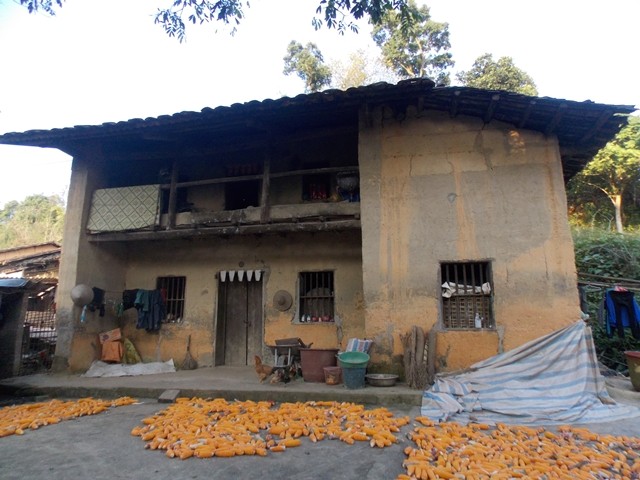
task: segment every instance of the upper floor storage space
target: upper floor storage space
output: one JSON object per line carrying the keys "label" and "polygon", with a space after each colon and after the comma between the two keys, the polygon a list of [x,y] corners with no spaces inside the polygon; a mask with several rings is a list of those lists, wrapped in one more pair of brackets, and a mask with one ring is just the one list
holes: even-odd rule
{"label": "upper floor storage space", "polygon": [[164,155],[157,151],[139,152],[126,151],[104,163],[110,167],[95,170],[98,188],[93,191],[90,213],[86,228],[95,240],[122,240],[149,237],[150,231],[165,237],[198,234],[260,233],[278,231],[310,231],[360,228],[360,203],[357,130],[353,128],[332,132],[319,132],[258,141],[248,137],[245,142],[210,148],[171,147]]}

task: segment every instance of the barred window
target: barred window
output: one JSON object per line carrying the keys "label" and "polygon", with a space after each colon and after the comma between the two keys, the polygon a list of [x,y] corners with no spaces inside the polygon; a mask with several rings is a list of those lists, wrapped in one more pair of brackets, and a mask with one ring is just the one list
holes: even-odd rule
{"label": "barred window", "polygon": [[443,325],[447,329],[471,329],[494,328],[494,321],[492,311],[492,284],[490,262],[459,262],[455,263],[441,263]]}
{"label": "barred window", "polygon": [[185,293],[186,277],[182,276],[170,276],[166,277],[157,277],[157,289],[163,290],[164,298],[165,296],[167,313],[166,322],[181,322],[184,317]]}
{"label": "barred window", "polygon": [[299,320],[302,322],[334,322],[334,272],[330,271],[321,271],[319,272],[301,272],[299,276]]}

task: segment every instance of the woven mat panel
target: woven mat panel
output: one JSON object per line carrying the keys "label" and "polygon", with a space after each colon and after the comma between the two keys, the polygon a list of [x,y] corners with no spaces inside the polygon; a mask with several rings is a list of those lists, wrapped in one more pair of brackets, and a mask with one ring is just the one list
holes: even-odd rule
{"label": "woven mat panel", "polygon": [[93,233],[100,232],[133,230],[144,229],[156,226],[159,222],[159,205],[160,185],[144,185],[140,186],[103,189],[96,190],[93,195],[91,210],[87,226],[88,230]]}

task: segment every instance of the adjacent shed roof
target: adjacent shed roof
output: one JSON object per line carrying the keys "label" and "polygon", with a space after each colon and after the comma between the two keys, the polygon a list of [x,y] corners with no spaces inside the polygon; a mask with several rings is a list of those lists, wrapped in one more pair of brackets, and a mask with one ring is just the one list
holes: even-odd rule
{"label": "adjacent shed roof", "polygon": [[0,297],[4,294],[9,294],[18,293],[30,290],[34,288],[35,284],[28,279],[20,278],[14,278],[9,277],[5,278],[0,278]]}
{"label": "adjacent shed roof", "polygon": [[544,97],[534,97],[502,91],[460,87],[435,87],[431,80],[425,78],[402,81],[396,84],[380,83],[344,90],[332,90],[271,100],[253,101],[214,108],[205,108],[199,112],[182,112],[155,118],[137,119],[98,125],[26,131],[22,133],[8,133],[0,136],[0,144],[7,144],[56,148],[71,154],[83,145],[95,142],[138,144],[151,138],[176,139],[183,135],[214,136],[224,139],[266,130],[287,133],[329,126],[337,127],[357,125],[358,116],[362,108],[372,109],[379,106],[389,107],[399,116],[405,115],[407,106],[414,105],[421,111],[428,110],[446,112],[452,117],[461,116],[477,117],[488,123],[495,120],[511,124],[516,128],[538,131],[558,138],[566,178],[573,175],[583,167],[587,161],[615,135],[626,121],[625,116],[635,111],[633,106],[600,104],[589,101],[580,102]]}

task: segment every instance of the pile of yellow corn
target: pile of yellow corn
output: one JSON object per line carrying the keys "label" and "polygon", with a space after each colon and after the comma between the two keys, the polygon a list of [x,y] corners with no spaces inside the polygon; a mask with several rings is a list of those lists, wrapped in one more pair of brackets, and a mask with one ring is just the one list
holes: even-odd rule
{"label": "pile of yellow corn", "polygon": [[350,445],[358,441],[368,441],[370,446],[383,448],[397,442],[394,432],[399,432],[400,427],[409,423],[409,417],[397,418],[385,408],[366,410],[364,406],[351,403],[326,402],[284,403],[275,409],[273,402],[234,401],[230,402],[223,399],[204,400],[180,398],[171,406],[151,417],[143,419],[142,424],[131,431],[132,435],[139,436],[147,443],[144,448],[166,450],[166,456],[184,459],[194,456],[202,458],[244,455],[265,455],[269,452],[278,452],[301,445],[300,437],[308,437],[313,443],[327,438],[338,439]]}
{"label": "pile of yellow corn", "polygon": [[42,426],[59,423],[60,421],[81,416],[98,414],[112,407],[132,404],[137,401],[129,397],[122,397],[112,401],[98,400],[91,398],[85,398],[74,401],[68,401],[52,400],[48,402],[43,402],[5,407],[0,409],[0,438],[15,434],[22,435],[26,429],[36,429]]}
{"label": "pile of yellow corn", "polygon": [[417,417],[416,420],[425,426],[416,426],[409,437],[418,447],[405,447],[406,458],[403,465],[407,473],[398,476],[397,480],[421,479],[425,480],[448,479],[459,479],[463,480],[528,478],[545,479],[625,479],[640,478],[640,439],[622,436],[598,435],[586,429],[560,426],[555,433],[546,429],[498,424],[495,429],[483,424],[471,424],[464,426],[454,423],[435,424],[426,417]]}

